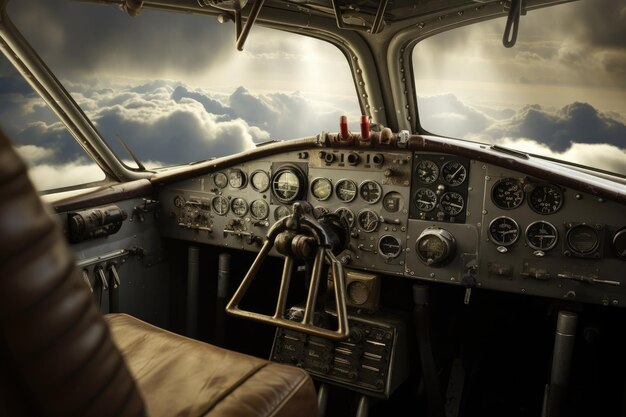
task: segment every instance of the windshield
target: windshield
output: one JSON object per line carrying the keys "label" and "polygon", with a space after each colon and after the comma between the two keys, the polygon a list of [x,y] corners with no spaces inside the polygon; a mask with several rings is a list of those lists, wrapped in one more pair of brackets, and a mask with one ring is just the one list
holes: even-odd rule
{"label": "windshield", "polygon": [[[249,149],[262,142],[316,135],[323,131],[336,131],[342,113],[355,122],[361,113],[348,63],[341,51],[333,45],[316,39],[255,26],[242,52],[236,50],[233,22],[220,24],[216,18],[187,14],[144,10],[138,17],[131,17],[117,8],[64,0],[20,0],[9,3],[9,13],[18,28],[83,109],[115,153],[130,166],[130,157],[121,144],[122,139],[148,168],[176,165],[227,155]],[[40,145],[43,141],[33,136],[29,140]],[[4,119],[1,123],[11,125],[12,119]]]}
{"label": "windshield", "polygon": [[529,12],[521,18],[517,44],[509,49],[501,45],[506,19],[498,19],[456,29],[428,38],[417,44],[413,53],[414,72],[418,97],[418,107],[421,127],[434,134],[496,144],[532,153],[556,158],[626,175],[626,0],[586,1],[575,2]]}

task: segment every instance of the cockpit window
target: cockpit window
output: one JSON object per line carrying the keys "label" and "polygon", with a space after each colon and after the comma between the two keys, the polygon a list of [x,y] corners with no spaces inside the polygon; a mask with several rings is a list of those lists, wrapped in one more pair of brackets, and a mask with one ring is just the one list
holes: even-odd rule
{"label": "cockpit window", "polygon": [[64,0],[20,0],[9,3],[9,12],[17,26],[83,109],[115,153],[131,167],[133,163],[120,142],[125,142],[147,168],[177,165],[231,154],[251,148],[262,142],[312,136],[324,131],[337,131],[340,116],[344,114],[357,121],[360,110],[348,62],[339,49],[326,42],[255,25],[243,52],[236,51],[233,22],[220,23],[213,17],[146,10],[134,18],[115,8]]}
{"label": "cockpit window", "polygon": [[0,56],[0,127],[13,141],[18,152],[29,167],[29,176],[38,190],[44,191],[87,184],[105,179],[104,173],[84,151],[43,100],[17,72],[4,56]]}
{"label": "cockpit window", "polygon": [[583,1],[532,11],[521,17],[517,44],[510,49],[503,46],[502,41],[505,19],[494,20],[456,29],[425,39],[414,48],[413,57],[420,123],[425,130],[438,135],[497,144],[532,153],[552,157],[626,175],[626,1],[608,1],[597,2]]}

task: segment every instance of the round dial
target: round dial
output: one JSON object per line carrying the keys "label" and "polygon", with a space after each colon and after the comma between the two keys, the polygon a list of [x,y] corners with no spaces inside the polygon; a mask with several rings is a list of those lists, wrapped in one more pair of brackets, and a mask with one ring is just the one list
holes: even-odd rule
{"label": "round dial", "polygon": [[382,196],[382,187],[376,182],[371,180],[367,180],[360,185],[359,192],[360,197],[366,202],[370,204],[374,204],[380,200]]}
{"label": "round dial", "polygon": [[349,209],[344,207],[340,207],[334,212],[338,215],[341,220],[345,220],[345,221],[349,226],[351,229],[354,225],[354,213]]}
{"label": "round dial", "polygon": [[456,243],[453,235],[444,229],[436,227],[429,227],[422,232],[416,241],[415,248],[420,260],[427,265],[432,266],[436,266],[443,265],[450,261],[455,251]]}
{"label": "round dial", "polygon": [[425,184],[431,184],[435,182],[438,178],[439,174],[439,169],[436,163],[430,160],[420,160],[416,167],[416,174],[418,181],[419,181]]}
{"label": "round dial", "polygon": [[388,259],[395,258],[401,254],[402,250],[402,245],[400,241],[397,237],[390,235],[384,235],[379,239],[378,246],[378,250],[381,256]]}
{"label": "round dial", "polygon": [[455,216],[461,213],[464,207],[464,199],[462,195],[456,192],[447,192],[442,195],[440,203],[442,210],[447,214],[451,216]]}
{"label": "round dial", "polygon": [[225,173],[221,172],[219,172],[214,175],[213,180],[215,185],[219,188],[225,188],[228,183],[228,178]]}
{"label": "round dial", "polygon": [[284,217],[288,216],[292,214],[290,208],[286,206],[278,206],[275,210],[274,216],[275,220],[279,220]]}
{"label": "round dial", "polygon": [[424,212],[429,212],[433,210],[436,206],[438,198],[435,192],[427,188],[421,188],[416,191],[414,198],[414,203],[418,209]]}
{"label": "round dial", "polygon": [[235,169],[228,172],[228,182],[231,187],[239,189],[244,187],[246,183],[246,179],[245,175],[242,171],[238,169]]}
{"label": "round dial", "polygon": [[259,192],[263,192],[267,190],[269,186],[270,179],[267,173],[259,170],[252,173],[250,180],[251,181],[251,185],[255,190]]}
{"label": "round dial", "polygon": [[217,196],[213,198],[212,203],[212,207],[216,214],[220,215],[224,215],[228,212],[229,208],[229,203],[228,199],[223,196]]}
{"label": "round dial", "polygon": [[569,229],[566,235],[567,244],[570,249],[577,254],[582,255],[587,255],[593,253],[598,248],[600,240],[598,233],[594,228],[586,224],[578,224]]}
{"label": "round dial", "polygon": [[369,297],[369,290],[366,284],[361,281],[353,281],[348,284],[347,289],[347,294],[352,304],[360,305],[365,303]]}
{"label": "round dial", "polygon": [[242,198],[236,198],[231,201],[231,209],[234,214],[240,217],[244,216],[248,211],[248,204],[246,200]]}
{"label": "round dial", "polygon": [[357,187],[356,183],[350,180],[346,179],[342,179],[337,182],[335,189],[336,194],[339,199],[344,202],[351,202],[356,197],[357,191]]}
{"label": "round dial", "polygon": [[461,162],[457,161],[448,161],[442,166],[441,171],[441,175],[446,183],[451,186],[458,186],[462,184],[466,179],[467,175],[467,171],[465,167]]}
{"label": "round dial", "polygon": [[546,251],[551,249],[556,245],[558,238],[558,232],[555,226],[548,222],[542,221],[537,221],[532,223],[526,228],[525,235],[528,245],[532,248],[537,250]]}
{"label": "round dial", "polygon": [[266,219],[269,214],[269,206],[267,202],[263,200],[258,199],[253,201],[250,206],[251,215],[256,219],[261,220]]}
{"label": "round dial", "polygon": [[333,187],[329,179],[323,178],[317,178],[312,181],[311,186],[311,192],[313,196],[318,200],[327,200],[332,194]]}
{"label": "round dial", "polygon": [[379,224],[380,220],[378,214],[373,211],[368,209],[364,209],[358,213],[357,217],[357,221],[358,225],[362,231],[367,232],[372,232],[376,230]]}
{"label": "round dial", "polygon": [[288,203],[297,199],[302,192],[303,186],[303,181],[299,172],[294,169],[296,168],[281,168],[276,173],[272,181],[272,190],[276,198],[283,203]]}
{"label": "round dial", "polygon": [[502,209],[513,209],[520,206],[523,202],[524,196],[523,186],[519,180],[512,178],[505,178],[498,181],[494,186],[491,193],[493,203],[498,207]]}
{"label": "round dial", "polygon": [[563,194],[560,188],[554,185],[548,184],[540,185],[533,189],[529,197],[529,205],[537,213],[546,215],[555,213],[563,206]]}
{"label": "round dial", "polygon": [[186,203],[185,199],[181,196],[176,196],[174,199],[174,206],[180,209],[180,208],[184,207],[185,203]]}
{"label": "round dial", "polygon": [[516,221],[509,217],[504,216],[493,219],[489,225],[489,238],[498,245],[507,246],[514,244],[518,240],[520,233],[519,227]]}

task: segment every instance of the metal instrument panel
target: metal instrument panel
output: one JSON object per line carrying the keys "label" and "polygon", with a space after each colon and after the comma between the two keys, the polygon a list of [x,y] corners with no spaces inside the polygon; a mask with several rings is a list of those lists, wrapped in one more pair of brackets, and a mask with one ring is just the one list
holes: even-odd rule
{"label": "metal instrument panel", "polygon": [[458,285],[616,306],[626,303],[626,282],[621,271],[626,264],[626,222],[622,215],[622,205],[493,165],[446,154],[397,150],[391,151],[332,148],[318,148],[307,151],[290,152],[264,157],[164,187],[159,193],[162,207],[161,225],[164,236],[257,252],[271,224],[290,212],[293,201],[306,200],[315,208],[316,214],[339,213],[350,225],[350,244],[337,258],[350,268]]}

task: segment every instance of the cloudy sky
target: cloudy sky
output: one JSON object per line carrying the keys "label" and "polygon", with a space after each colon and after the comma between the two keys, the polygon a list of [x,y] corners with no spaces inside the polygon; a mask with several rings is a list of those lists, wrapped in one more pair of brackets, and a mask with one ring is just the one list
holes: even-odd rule
{"label": "cloudy sky", "polygon": [[[289,139],[337,130],[338,116],[345,113],[355,120],[360,112],[345,58],[335,47],[307,38],[254,27],[243,52],[235,51],[233,26],[194,16],[145,11],[134,19],[114,8],[64,0],[11,0],[10,15],[89,116],[120,157],[127,158],[116,139],[121,136],[148,165],[171,165],[239,152],[269,139]],[[579,4],[562,6],[522,16],[517,46],[506,50],[501,44],[503,20],[488,22],[434,37],[419,44],[414,53],[421,122],[427,130],[442,135],[500,144],[626,173],[626,0],[582,0]],[[62,126],[2,57],[0,61],[0,126],[14,138],[21,153],[33,164],[32,176],[42,189],[99,178],[102,174],[92,166]]]}

